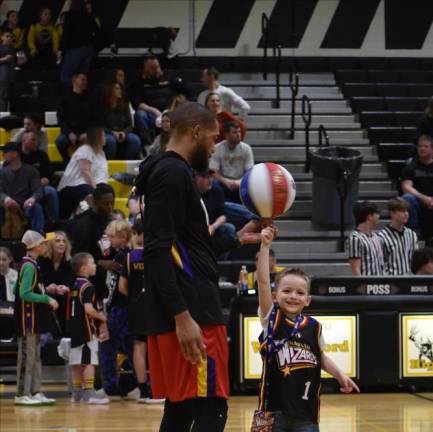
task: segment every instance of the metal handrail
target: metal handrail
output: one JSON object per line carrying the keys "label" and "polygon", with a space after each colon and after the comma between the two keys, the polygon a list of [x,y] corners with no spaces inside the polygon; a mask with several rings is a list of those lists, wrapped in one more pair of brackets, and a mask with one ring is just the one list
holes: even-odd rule
{"label": "metal handrail", "polygon": [[261,20],[262,41],[263,41],[263,79],[267,81],[267,53],[269,38],[269,17],[265,14],[267,13],[262,13]]}
{"label": "metal handrail", "polygon": [[325,127],[321,124],[318,129],[318,146],[321,147],[323,143],[323,138],[325,141],[325,146],[328,147],[330,146],[330,143],[328,134]]}
{"label": "metal handrail", "polygon": [[276,98],[274,103],[274,107],[276,108],[280,108],[281,97],[280,88],[280,71],[281,61],[282,49],[281,45],[276,42],[274,42],[273,47],[273,57],[275,66],[276,82]]}
{"label": "metal handrail", "polygon": [[292,64],[289,71],[289,85],[292,94],[291,99],[291,125],[289,139],[294,139],[295,131],[295,126],[296,104],[296,96],[298,95],[299,87],[299,76],[294,65]]}
{"label": "metal handrail", "polygon": [[305,172],[309,172],[310,168],[310,152],[309,154],[310,146],[310,137],[309,135],[312,118],[312,113],[311,102],[307,95],[303,95],[302,100],[302,118],[305,124],[305,161],[306,159],[305,166]]}

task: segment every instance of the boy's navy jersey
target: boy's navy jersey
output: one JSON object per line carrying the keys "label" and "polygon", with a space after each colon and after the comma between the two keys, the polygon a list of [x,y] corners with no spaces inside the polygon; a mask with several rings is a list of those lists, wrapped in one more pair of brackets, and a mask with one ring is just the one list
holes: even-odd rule
{"label": "boy's navy jersey", "polygon": [[110,252],[110,259],[112,259],[117,263],[119,263],[122,267],[119,272],[115,272],[110,270],[106,272],[106,283],[108,291],[108,305],[109,309],[116,306],[122,307],[126,307],[128,302],[126,296],[119,292],[118,287],[119,279],[122,272],[123,266],[125,262],[126,256],[129,252],[129,248],[125,247],[120,249],[116,251],[114,250]]}
{"label": "boy's navy jersey", "polygon": [[[311,317],[303,316],[297,332],[291,336],[295,323],[284,315],[278,307],[272,338],[274,345],[284,342],[273,354],[269,376],[269,400],[268,411],[281,411],[288,416],[318,423],[320,404],[321,368],[321,350],[320,346],[321,324]],[[267,367],[265,349],[270,338],[267,334],[262,346],[262,357],[264,361],[263,371]],[[264,384],[262,377],[261,391]]]}
{"label": "boy's navy jersey", "polygon": [[24,266],[34,266],[33,280],[31,281],[32,287],[32,291],[37,294],[45,294],[42,283],[42,280],[39,266],[36,260],[29,256],[24,256],[19,266],[18,278],[15,293],[14,318],[15,322],[16,334],[19,337],[23,337],[27,335],[39,334],[43,332],[45,328],[49,312],[48,307],[45,303],[40,303],[28,302],[21,299],[20,292],[20,286],[22,281]]}
{"label": "boy's navy jersey", "polygon": [[68,310],[68,324],[71,337],[71,347],[78,347],[92,340],[94,334],[96,336],[96,326],[93,318],[88,315],[85,311],[84,305],[87,303],[91,303],[96,309],[96,297],[94,287],[87,278],[82,277],[78,277],[75,281],[72,289],[69,294],[70,296],[70,300]]}
{"label": "boy's navy jersey", "polygon": [[128,320],[131,332],[134,335],[145,335],[145,324],[143,315],[145,310],[145,290],[143,278],[144,274],[143,273],[144,266],[143,261],[143,249],[133,249],[126,255],[125,262],[123,267],[122,276],[128,279]]}
{"label": "boy's navy jersey", "polygon": [[174,316],[188,309],[193,319],[201,326],[224,324],[218,282],[219,277],[216,254],[237,246],[239,242],[231,237],[224,238],[224,244],[217,244],[215,239],[210,236],[208,225],[208,215],[193,178],[192,170],[188,163],[178,154],[171,150],[162,154],[148,157],[141,165],[136,184],[138,192],[145,196],[144,239],[144,278],[146,289],[146,303],[142,318],[146,320],[148,335],[170,332],[175,330]]}

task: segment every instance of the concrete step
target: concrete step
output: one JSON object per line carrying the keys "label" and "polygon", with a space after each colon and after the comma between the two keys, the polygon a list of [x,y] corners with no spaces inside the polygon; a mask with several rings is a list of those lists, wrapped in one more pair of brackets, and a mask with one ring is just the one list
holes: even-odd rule
{"label": "concrete step", "polygon": [[272,247],[278,257],[280,253],[334,253],[338,252],[338,241],[335,239],[328,240],[307,240],[285,241],[283,240],[274,242]]}
{"label": "concrete step", "polygon": [[[386,171],[380,172],[381,171],[367,172],[363,170],[362,170],[360,174],[360,179],[363,180],[388,180],[388,175]],[[288,169],[292,174],[296,182],[297,181],[303,181],[312,180],[312,174],[311,172],[307,173],[294,173]],[[304,168],[303,166],[302,169]]]}
{"label": "concrete step", "polygon": [[[313,86],[309,87],[303,86],[299,86],[299,98],[301,98],[305,95],[312,98],[319,99],[343,99],[343,95],[338,87],[333,87]],[[252,98],[258,99],[267,98],[274,99],[276,96],[276,91],[275,87],[262,87],[260,86],[254,87],[232,86],[233,91],[244,98]],[[280,98],[291,98],[292,93],[289,87],[280,87]]]}
{"label": "concrete step", "polygon": [[[262,131],[256,130],[248,130],[245,141],[254,140],[260,140],[264,141],[273,140],[284,140],[289,138],[289,128],[286,130]],[[363,130],[328,130],[327,132],[331,143],[336,139],[343,140],[343,139],[354,140],[364,140],[365,138]],[[310,130],[310,143],[318,142],[318,134],[317,129]],[[305,132],[302,130],[295,130],[294,140],[305,140]]]}
{"label": "concrete step", "polygon": [[[345,276],[351,274],[349,265],[347,261],[339,263],[318,263],[304,262],[296,263],[296,267],[303,269],[310,277],[317,276],[315,277],[337,276]],[[280,264],[287,267],[294,267],[293,263],[289,261],[280,261]],[[313,299],[313,305],[314,303],[314,297]]]}
{"label": "concrete step", "polygon": [[[274,73],[268,73],[267,80],[263,80],[263,75],[260,73],[243,72],[241,73],[220,73],[220,81],[225,85],[229,85],[230,82],[244,82],[246,81],[254,85],[253,83],[275,83],[275,79],[276,77]],[[335,83],[335,78],[333,73],[298,73],[300,84],[305,83],[319,82],[324,83]],[[284,72],[280,74],[280,82],[289,82],[289,72]]]}
{"label": "concrete step", "polygon": [[[360,193],[377,192],[387,192],[396,191],[391,181],[371,181],[359,180],[359,189]],[[311,193],[312,189],[312,181],[297,181],[296,184],[297,194],[307,193]]]}
{"label": "concrete step", "polygon": [[[250,115],[254,114],[266,116],[277,115],[281,114],[284,115],[291,115],[291,107],[285,108],[254,108],[250,111]],[[317,115],[334,114],[351,114],[352,110],[348,107],[337,107],[333,108],[324,106],[324,107],[312,108],[313,116]],[[301,108],[295,108],[295,114],[301,114]]]}
{"label": "concrete step", "polygon": [[295,267],[294,263],[303,263],[316,262],[330,264],[338,262],[343,263],[347,261],[348,257],[347,252],[339,252],[333,253],[329,252],[321,253],[313,252],[299,253],[287,252],[283,251],[278,254],[277,258],[279,263],[283,261],[287,261],[291,263],[288,267]]}
{"label": "concrete step", "polygon": [[[336,99],[326,100],[318,100],[313,98],[311,101],[312,111],[314,113],[319,110],[329,110],[348,109],[351,113],[351,109],[346,100],[342,99],[334,100]],[[274,111],[283,110],[287,110],[291,113],[291,98],[280,101],[280,109],[274,108],[272,100],[253,99],[249,99],[248,102],[252,109],[252,113],[255,110],[270,110]],[[298,97],[296,100],[295,108],[297,113],[301,112],[302,104],[301,98]]]}
{"label": "concrete step", "polygon": [[[296,146],[305,146],[305,134],[298,139],[294,139],[292,140],[288,138],[289,133],[287,131],[287,138],[283,139],[278,139],[266,140],[266,143],[262,140],[249,139],[248,135],[246,141],[252,146],[265,146],[263,145],[276,147],[281,146],[285,147]],[[330,145],[335,146],[370,146],[370,141],[366,138],[351,139],[343,138],[331,138],[330,141]],[[318,141],[311,141],[310,139],[310,143],[314,145],[318,145]],[[310,131],[310,134],[314,131]],[[315,136],[317,137],[317,133]]]}
{"label": "concrete step", "polygon": [[[322,124],[327,128],[331,129],[342,128],[340,129],[354,128],[361,129],[361,125],[355,118],[353,115],[341,114],[343,115],[312,115],[312,122],[310,128],[317,128]],[[253,129],[257,128],[266,129],[273,129],[290,128],[291,124],[291,115],[272,115],[266,116],[253,114],[248,116],[247,123],[248,128]],[[304,121],[301,115],[295,115],[295,128],[300,129],[305,127]]]}

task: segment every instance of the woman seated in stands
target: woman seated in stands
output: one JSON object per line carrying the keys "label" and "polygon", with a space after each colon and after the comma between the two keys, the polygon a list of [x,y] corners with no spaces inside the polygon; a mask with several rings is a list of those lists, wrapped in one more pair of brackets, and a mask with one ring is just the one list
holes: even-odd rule
{"label": "woman seated in stands", "polygon": [[135,160],[140,158],[141,142],[138,136],[132,132],[132,119],[129,104],[123,100],[122,93],[122,87],[118,82],[104,84],[103,88],[100,106],[100,112],[102,116],[102,123],[105,129],[107,146],[112,154],[107,155],[108,159],[115,159],[116,157],[128,160]]}
{"label": "woman seated in stands", "polygon": [[41,271],[42,277],[42,281],[47,290],[55,297],[59,304],[57,315],[60,321],[60,326],[63,333],[65,329],[66,307],[67,295],[74,282],[74,276],[70,265],[71,253],[71,245],[65,232],[56,230],[54,239],[47,242],[47,247],[45,256],[39,258],[38,261]]}
{"label": "woman seated in stands", "polygon": [[205,102],[205,106],[216,115],[219,125],[220,133],[218,138],[216,142],[224,141],[224,125],[229,121],[233,121],[238,123],[241,131],[241,140],[245,139],[246,129],[246,124],[241,120],[237,117],[227,111],[223,111],[221,104],[220,96],[217,93],[211,92],[207,95]]}
{"label": "woman seated in stands", "polygon": [[149,149],[149,154],[151,155],[165,152],[169,140],[170,134],[170,112],[166,111],[162,115],[161,126],[161,130],[160,135],[156,136],[152,144]]}
{"label": "woman seated in stands", "polygon": [[126,79],[125,71],[121,68],[117,68],[117,69],[108,70],[104,77],[104,82],[107,83],[116,83],[120,85],[122,90],[122,94],[123,100],[129,103],[130,100],[129,87],[127,86]]}
{"label": "woman seated in stands", "polygon": [[40,10],[38,22],[31,25],[28,32],[27,41],[31,58],[33,64],[42,67],[50,67],[55,65],[59,51],[59,36],[57,31],[51,20],[51,9],[46,7],[45,7]]}
{"label": "woman seated in stands", "polygon": [[81,201],[85,200],[88,195],[92,194],[98,183],[107,183],[109,178],[107,160],[103,148],[105,144],[105,134],[102,127],[92,127],[87,130],[87,138],[85,143],[76,150],[68,164],[58,187],[60,203],[61,218],[68,218],[76,209]]}
{"label": "woman seated in stands", "polygon": [[14,36],[14,42],[12,47],[16,50],[22,50],[24,47],[25,33],[25,29],[19,26],[18,12],[14,10],[9,10],[6,15],[6,19],[3,23],[0,29],[1,34],[5,28],[11,30]]}

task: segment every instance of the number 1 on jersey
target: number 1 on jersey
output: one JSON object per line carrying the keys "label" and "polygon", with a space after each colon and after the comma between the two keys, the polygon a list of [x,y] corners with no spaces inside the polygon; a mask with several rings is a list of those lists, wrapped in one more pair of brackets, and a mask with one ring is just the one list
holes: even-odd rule
{"label": "number 1 on jersey", "polygon": [[311,384],[311,381],[307,381],[305,384],[305,391],[303,396],[302,397],[303,400],[307,400],[309,399],[308,394]]}

